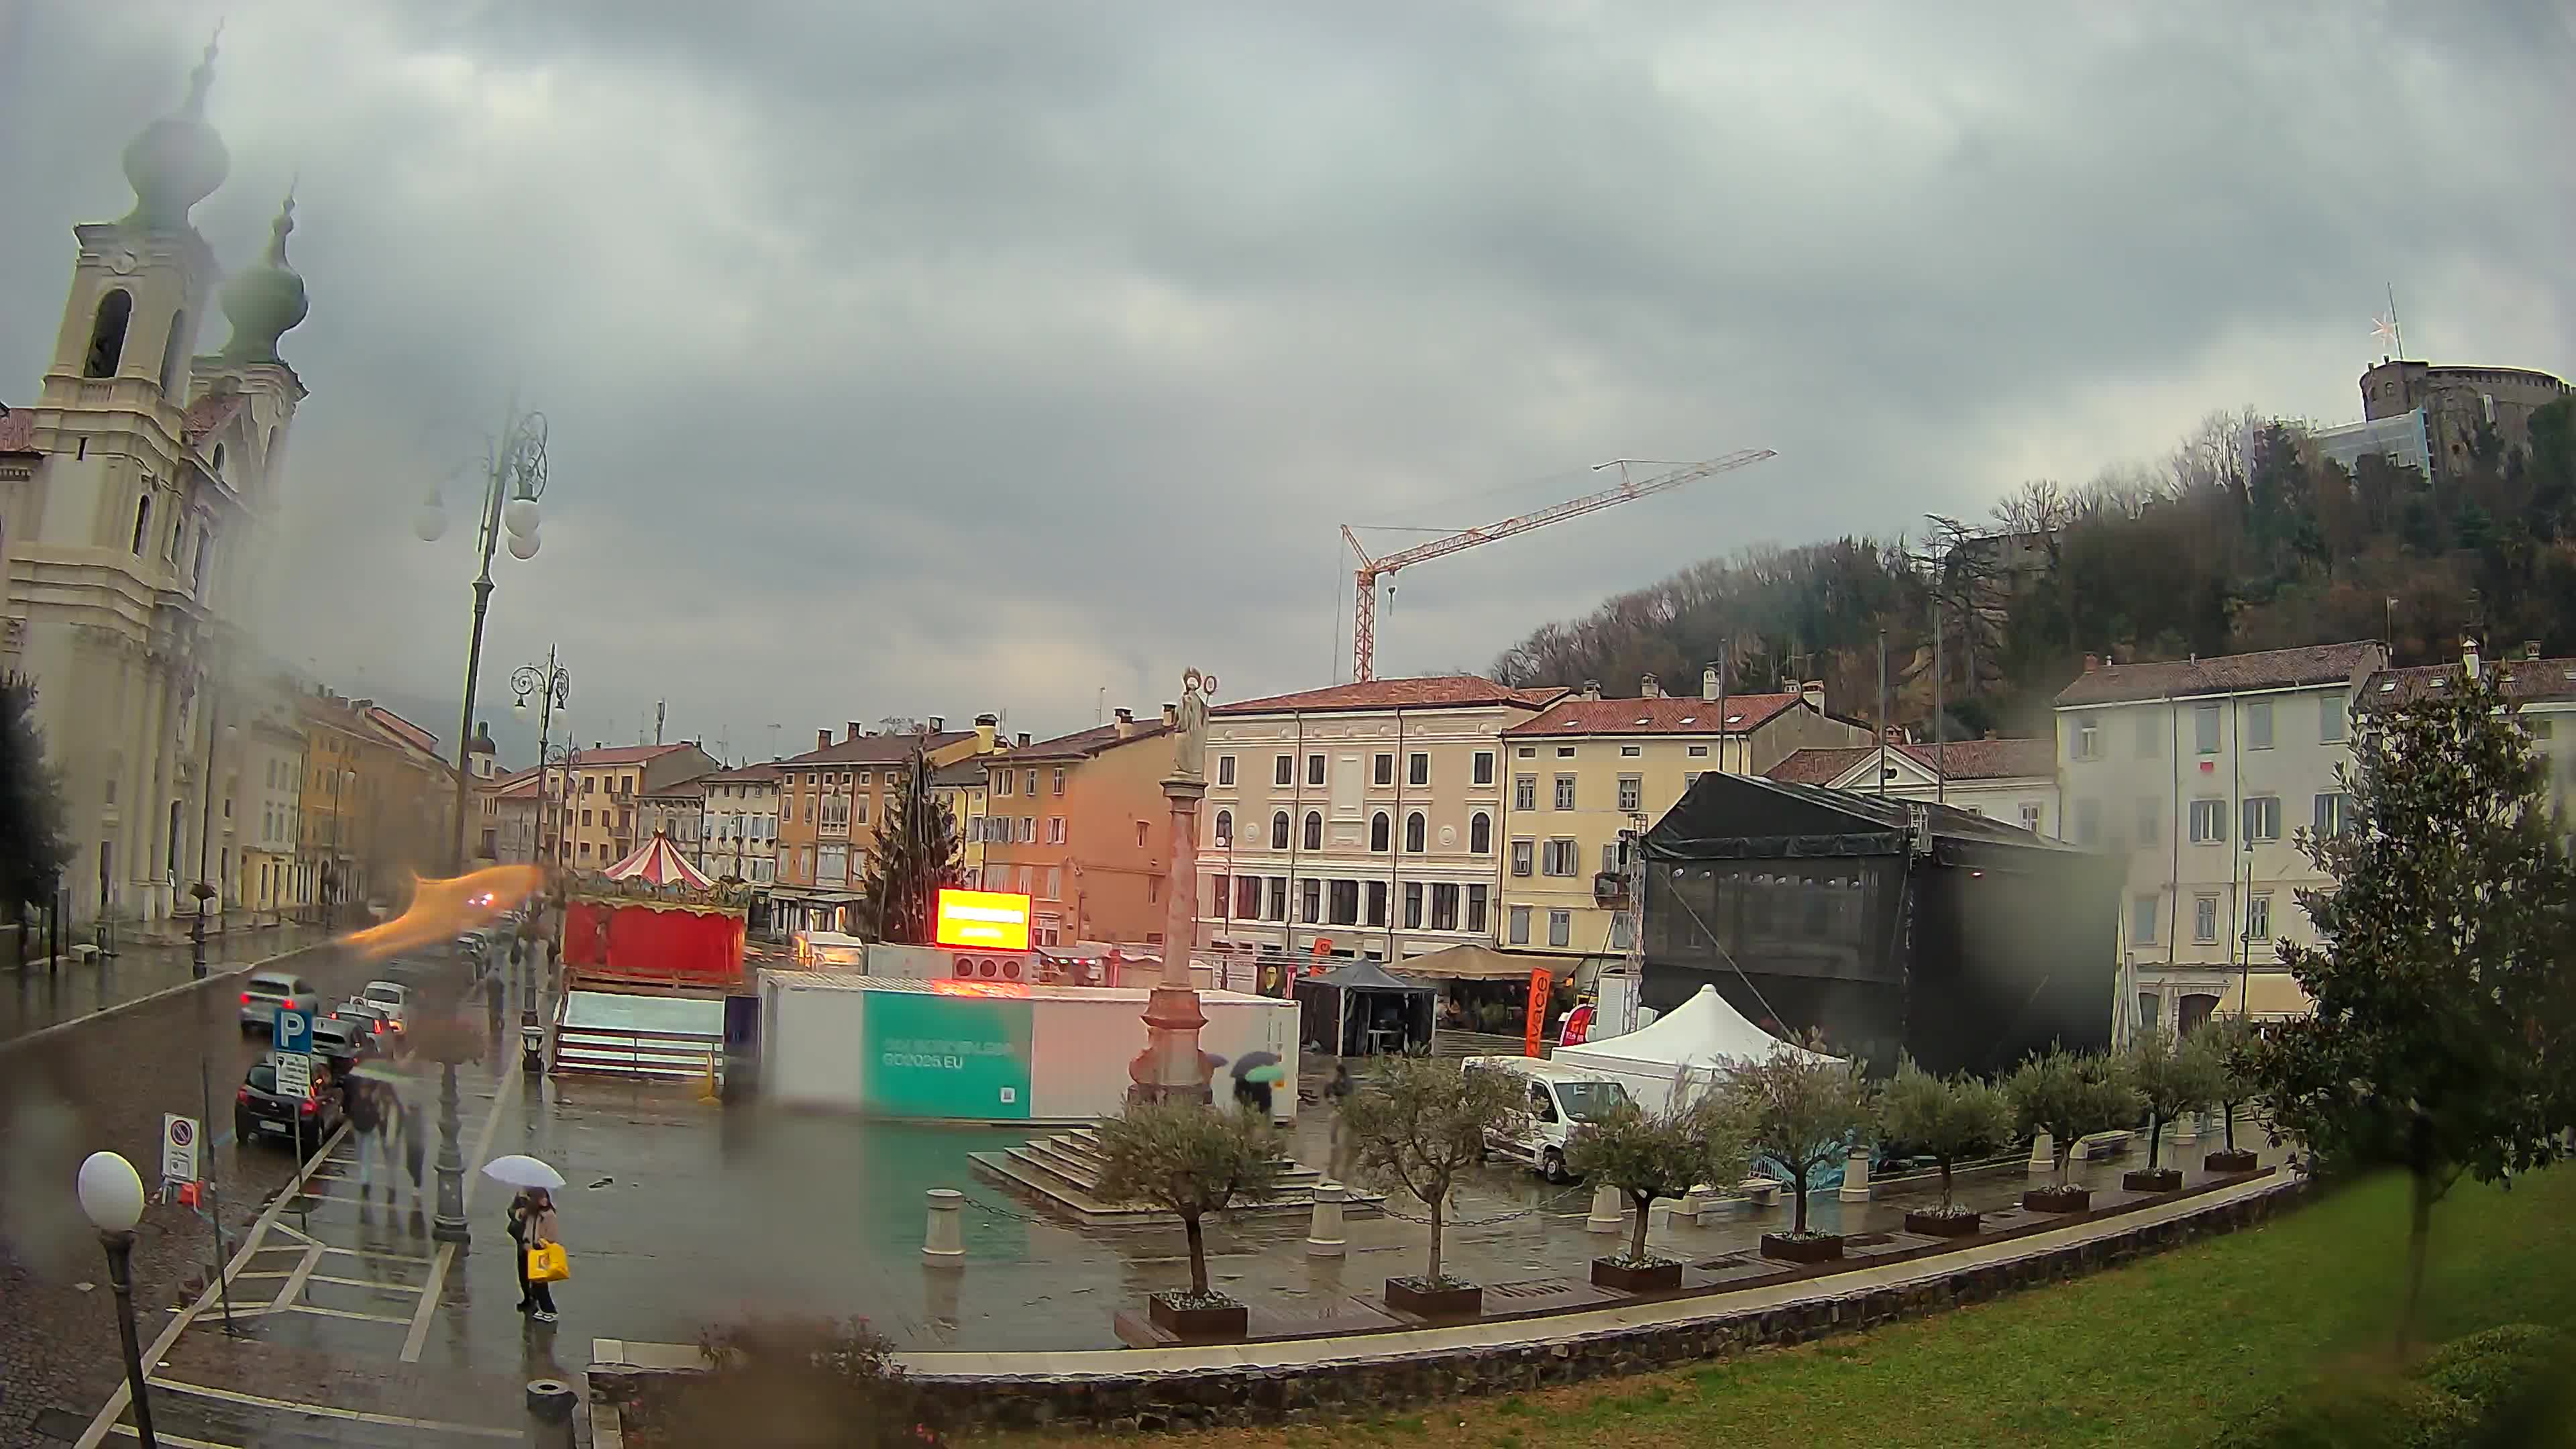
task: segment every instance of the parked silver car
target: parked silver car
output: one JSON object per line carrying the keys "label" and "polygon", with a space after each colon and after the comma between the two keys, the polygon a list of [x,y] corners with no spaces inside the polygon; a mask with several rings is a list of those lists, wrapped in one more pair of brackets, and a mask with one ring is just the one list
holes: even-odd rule
{"label": "parked silver car", "polygon": [[318,1015],[322,1005],[319,991],[305,978],[284,973],[258,972],[247,979],[240,1001],[240,1022],[244,1031],[273,1029],[276,1013],[282,1009],[292,1009]]}

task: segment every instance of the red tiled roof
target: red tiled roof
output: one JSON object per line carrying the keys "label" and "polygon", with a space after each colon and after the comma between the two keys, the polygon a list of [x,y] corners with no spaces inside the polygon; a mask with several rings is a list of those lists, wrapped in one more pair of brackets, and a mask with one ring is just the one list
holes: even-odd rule
{"label": "red tiled roof", "polygon": [[1763,772],[1766,778],[1785,783],[1826,786],[1865,759],[1878,753],[1878,745],[1839,747],[1809,747],[1796,750]]}
{"label": "red tiled roof", "polygon": [[1750,732],[1801,701],[1798,694],[1729,695],[1723,707],[1725,723],[1721,724],[1719,703],[1690,696],[1592,700],[1575,698],[1561,699],[1539,715],[1501,731],[1508,736],[1627,735],[1690,735]]}
{"label": "red tiled roof", "polygon": [[947,731],[934,734],[863,734],[854,739],[847,739],[777,762],[783,766],[848,763],[869,764],[894,764],[909,760],[917,747],[925,751],[941,748],[975,736],[973,731]]}
{"label": "red tiled roof", "polygon": [[372,706],[365,712],[368,718],[401,740],[435,757],[439,755],[439,740],[434,734],[381,706]]}
{"label": "red tiled roof", "polygon": [[1168,734],[1173,727],[1158,719],[1136,722],[1126,737],[1119,737],[1116,724],[1104,725],[1024,746],[1014,747],[1000,755],[984,757],[1000,763],[1010,763],[1090,758],[1118,745],[1130,744]]}
{"label": "red tiled roof", "polygon": [[2055,698],[2058,707],[2136,702],[2167,697],[2185,698],[2236,691],[2320,685],[2346,681],[2370,667],[2385,664],[2385,647],[2373,641],[2357,641],[2192,660],[2103,665],[2080,675]]}
{"label": "red tiled roof", "polygon": [[751,764],[734,769],[714,772],[698,777],[698,782],[707,784],[736,783],[768,784],[776,781],[782,767],[773,762]]}
{"label": "red tiled roof", "polygon": [[578,768],[603,767],[644,763],[687,746],[676,744],[586,748],[578,751],[573,763]]}
{"label": "red tiled roof", "polygon": [[21,408],[0,411],[0,455],[15,454],[35,455],[40,453],[34,442],[35,413],[31,410]]}
{"label": "red tiled roof", "polygon": [[[2483,669],[2502,676],[2504,697],[2515,702],[2576,698],[2576,658],[2486,660]],[[2461,676],[2461,664],[2450,664],[2382,670],[2366,686],[2359,702],[2363,709],[2386,708],[2428,696]]]}
{"label": "red tiled roof", "polygon": [[1560,687],[1515,689],[1479,676],[1454,675],[1375,680],[1342,684],[1312,690],[1225,703],[1212,709],[1211,714],[1224,715],[1517,705],[1536,708],[1545,706],[1567,693]]}
{"label": "red tiled roof", "polygon": [[[2055,770],[2055,741],[2041,738],[2006,738],[1950,742],[1937,749],[1931,744],[1890,744],[1888,749],[1953,782],[1978,780],[2053,777]],[[1880,752],[1878,745],[1798,749],[1763,773],[1768,778],[1786,783],[1827,785]]]}
{"label": "red tiled roof", "polygon": [[481,787],[498,798],[535,798],[539,784],[538,771],[532,767],[484,783]]}

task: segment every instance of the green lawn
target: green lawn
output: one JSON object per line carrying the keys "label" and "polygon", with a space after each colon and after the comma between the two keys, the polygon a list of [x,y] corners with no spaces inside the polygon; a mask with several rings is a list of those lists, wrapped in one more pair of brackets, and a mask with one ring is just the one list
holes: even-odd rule
{"label": "green lawn", "polygon": [[[1511,1449],[1569,1449],[1585,1445],[1777,1446],[1781,1449],[1904,1449],[2025,1443],[2139,1449],[2203,1444],[2220,1421],[2261,1404],[2300,1374],[2384,1346],[2403,1262],[2404,1183],[2386,1178],[2347,1189],[2279,1221],[2104,1274],[1861,1335],[1690,1368],[1501,1399],[1456,1401],[1378,1420],[1148,1437],[1178,1446],[1474,1445]],[[2509,1192],[2463,1182],[2436,1211],[2425,1336],[2434,1342],[2501,1322],[2532,1321],[2576,1329],[2576,1167],[2537,1174]]]}

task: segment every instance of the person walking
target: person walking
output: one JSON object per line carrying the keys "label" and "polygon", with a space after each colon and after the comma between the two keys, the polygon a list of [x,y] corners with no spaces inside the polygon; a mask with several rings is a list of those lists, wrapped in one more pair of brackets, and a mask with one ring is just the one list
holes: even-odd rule
{"label": "person walking", "polygon": [[349,1128],[355,1143],[361,1201],[371,1197],[378,1157],[383,1158],[389,1202],[393,1196],[395,1177],[389,1133],[393,1127],[388,1114],[393,1105],[391,1089],[384,1083],[362,1076],[350,1079],[344,1096]]}
{"label": "person walking", "polygon": [[548,1189],[530,1188],[521,1196],[518,1213],[522,1226],[520,1246],[521,1273],[526,1286],[530,1317],[539,1323],[555,1323],[558,1317],[551,1290],[551,1283],[527,1277],[527,1253],[559,1242],[557,1215]]}
{"label": "person walking", "polygon": [[520,1292],[516,1310],[524,1314],[532,1313],[536,1307],[532,1294],[532,1285],[527,1272],[526,1212],[529,1195],[528,1189],[521,1189],[514,1195],[507,1208],[507,1232],[514,1244],[514,1263]]}

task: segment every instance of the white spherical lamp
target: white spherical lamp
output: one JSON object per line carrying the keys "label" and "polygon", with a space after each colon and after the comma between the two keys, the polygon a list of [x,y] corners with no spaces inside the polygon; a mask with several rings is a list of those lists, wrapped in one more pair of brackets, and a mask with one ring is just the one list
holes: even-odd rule
{"label": "white spherical lamp", "polygon": [[514,558],[524,561],[532,558],[539,552],[540,538],[536,532],[532,531],[523,534],[513,533],[508,541],[508,550]]}
{"label": "white spherical lamp", "polygon": [[101,1232],[118,1233],[131,1232],[141,1220],[145,1204],[143,1183],[132,1165],[115,1152],[103,1151],[92,1153],[79,1169],[77,1193],[84,1213]]}
{"label": "white spherical lamp", "polygon": [[521,496],[503,504],[502,515],[505,527],[512,536],[534,537],[540,525],[539,503],[532,497]]}
{"label": "white spherical lamp", "polygon": [[433,490],[414,513],[412,523],[416,536],[424,542],[434,543],[442,538],[447,526],[447,515],[439,495]]}

